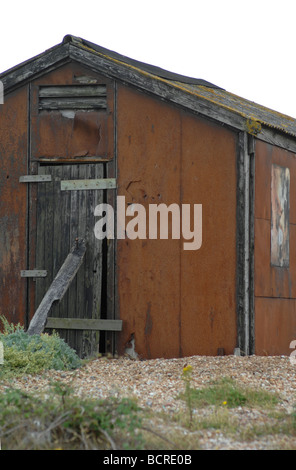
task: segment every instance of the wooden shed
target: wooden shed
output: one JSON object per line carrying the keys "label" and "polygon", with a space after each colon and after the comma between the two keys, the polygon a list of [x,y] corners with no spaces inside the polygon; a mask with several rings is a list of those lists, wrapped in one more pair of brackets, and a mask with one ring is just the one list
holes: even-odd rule
{"label": "wooden shed", "polygon": [[[203,355],[232,354],[237,347],[242,354],[273,355],[290,354],[290,342],[296,339],[296,142],[296,120],[248,101],[206,81],[182,76],[128,58],[68,34],[60,44],[0,75],[4,91],[4,103],[0,105],[0,313],[10,321],[27,326],[78,238],[85,240],[86,250],[82,263],[61,301],[52,303],[45,330],[56,329],[83,358],[101,351],[124,354],[126,350],[140,358],[164,358]],[[193,219],[195,206],[201,208],[197,222],[199,245],[185,250],[184,242],[190,240],[188,234],[157,236],[146,236],[128,237],[126,227],[99,239],[94,229],[99,218],[95,208],[111,206],[114,210],[114,224],[119,223],[119,202],[127,224],[140,206],[148,211],[151,206],[188,208]]]}

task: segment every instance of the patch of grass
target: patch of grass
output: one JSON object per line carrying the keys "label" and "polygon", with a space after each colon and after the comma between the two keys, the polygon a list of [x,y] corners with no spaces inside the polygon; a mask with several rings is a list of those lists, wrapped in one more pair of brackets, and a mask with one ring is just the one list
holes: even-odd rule
{"label": "patch of grass", "polygon": [[0,317],[4,326],[4,330],[0,335],[0,340],[3,344],[4,354],[4,362],[0,367],[0,379],[18,376],[24,374],[35,374],[47,369],[64,370],[75,369],[81,366],[82,362],[74,350],[67,345],[55,332],[51,335],[46,334],[36,335],[28,335],[20,325],[10,325],[4,317]]}
{"label": "patch of grass", "polygon": [[236,416],[232,415],[229,408],[219,406],[215,407],[210,406],[201,410],[194,410],[193,417],[189,422],[187,415],[182,412],[175,414],[172,418],[179,426],[183,427],[193,433],[200,432],[207,430],[212,430],[222,432],[227,435],[236,434],[239,427],[239,422]]}
{"label": "patch of grass", "polygon": [[0,436],[2,444],[2,449],[15,450],[77,449],[89,450],[96,449],[141,449],[143,444],[140,430],[141,424],[141,412],[135,401],[128,399],[119,400],[111,398],[107,400],[85,399],[75,397],[69,387],[57,382],[52,384],[51,389],[42,397],[37,397],[16,389],[9,389],[0,395]]}
{"label": "patch of grass", "polygon": [[[252,407],[256,406],[260,407],[262,406],[267,407],[274,406],[278,400],[275,395],[263,390],[259,390],[248,388],[243,388],[238,385],[230,378],[224,378],[220,381],[212,384],[202,389],[190,389],[191,397],[190,396],[191,404],[194,408],[200,408],[208,406],[220,406],[230,408],[241,406],[247,406]],[[185,394],[181,394],[178,398],[188,401],[188,389]]]}
{"label": "patch of grass", "polygon": [[229,434],[236,433],[239,425],[238,419],[229,413],[229,409],[223,407],[218,407],[211,410],[211,412],[195,420],[195,425],[194,429],[199,430],[212,429],[225,432]]}
{"label": "patch of grass", "polygon": [[[206,430],[211,430],[215,432],[221,433],[225,436],[233,436],[242,441],[250,441],[262,438],[267,435],[280,436],[291,436],[295,435],[296,429],[296,409],[295,416],[273,411],[280,400],[276,394],[260,389],[255,389],[241,386],[230,378],[224,378],[210,384],[202,389],[186,388],[184,392],[178,396],[182,399],[188,407],[188,401],[192,409],[192,417],[189,423],[185,415],[181,413],[174,418],[180,423],[195,432]],[[241,426],[239,418],[234,411],[236,407],[241,407],[247,411],[255,408],[266,411],[266,419],[259,423],[254,419],[250,419],[248,426]],[[190,393],[190,401],[187,394]]]}
{"label": "patch of grass", "polygon": [[177,419],[175,414],[172,416],[162,412],[160,413],[149,413],[144,415],[143,420],[142,432],[144,444],[143,449],[148,450],[200,450],[199,437],[197,432],[191,430],[189,431],[187,427],[180,424],[181,420]]}
{"label": "patch of grass", "polygon": [[290,414],[284,411],[278,411],[275,413],[269,413],[266,421],[259,424],[255,422],[245,427],[240,429],[240,436],[243,441],[251,441],[268,435],[273,436],[283,436],[292,437],[296,435],[296,428],[294,419],[293,414],[294,413]]}

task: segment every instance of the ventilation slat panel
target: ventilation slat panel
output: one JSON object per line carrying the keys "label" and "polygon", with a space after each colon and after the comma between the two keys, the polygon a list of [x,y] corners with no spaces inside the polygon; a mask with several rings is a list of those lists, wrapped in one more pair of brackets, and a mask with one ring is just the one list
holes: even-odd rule
{"label": "ventilation slat panel", "polygon": [[39,111],[66,110],[86,110],[107,109],[107,104],[106,85],[87,85],[83,86],[69,85],[63,86],[42,86],[39,90]]}
{"label": "ventilation slat panel", "polygon": [[62,86],[41,86],[39,89],[39,98],[54,97],[62,97],[97,96],[95,97],[101,96],[106,97],[106,85],[88,85],[84,86],[78,85],[80,86],[71,85],[67,86],[66,84]]}

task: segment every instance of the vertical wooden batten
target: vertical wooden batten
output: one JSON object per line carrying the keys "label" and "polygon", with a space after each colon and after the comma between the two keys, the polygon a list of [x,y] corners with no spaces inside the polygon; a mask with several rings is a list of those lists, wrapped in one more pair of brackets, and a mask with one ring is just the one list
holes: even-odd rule
{"label": "vertical wooden batten", "polygon": [[237,191],[238,191],[237,198],[237,315],[238,337],[238,347],[243,355],[248,355],[254,351],[254,194],[254,173],[255,169],[254,164],[254,138],[245,132],[240,132],[238,136],[238,157],[237,172],[238,176]]}
{"label": "vertical wooden batten", "polygon": [[255,269],[254,258],[255,236],[255,140],[254,136],[250,135],[248,137],[248,151],[250,158],[250,168],[249,175],[250,173],[249,186],[249,354],[255,354],[255,280],[254,275]]}
{"label": "vertical wooden batten", "polygon": [[[116,291],[117,287],[116,278],[116,249],[117,245],[115,236],[114,239],[107,240],[107,282],[106,303],[107,319],[110,320],[119,319],[119,313],[116,308],[117,304],[117,300]],[[113,128],[112,132],[113,146],[113,158],[106,165],[106,178],[114,178],[117,182],[117,85],[115,81],[112,91],[113,107]],[[106,331],[105,335],[106,345],[106,352],[117,353],[117,343],[116,339],[118,337],[111,331]],[[114,208],[114,214],[118,213],[117,212],[116,202],[117,198],[117,185],[115,189],[106,191],[106,202]],[[114,233],[117,234],[116,217],[114,217]]]}

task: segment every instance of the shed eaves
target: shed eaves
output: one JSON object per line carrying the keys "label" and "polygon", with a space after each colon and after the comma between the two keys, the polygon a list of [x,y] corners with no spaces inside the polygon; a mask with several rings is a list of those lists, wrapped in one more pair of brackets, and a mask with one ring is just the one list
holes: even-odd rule
{"label": "shed eaves", "polygon": [[111,60],[115,60],[128,67],[136,68],[138,71],[148,73],[156,79],[160,79],[181,90],[202,99],[235,113],[246,119],[250,127],[248,130],[252,133],[259,133],[261,125],[278,130],[283,133],[296,137],[296,119],[246,99],[227,91],[220,87],[204,80],[185,76],[164,70],[158,67],[141,62],[127,57],[99,46],[83,39],[68,35],[64,37],[64,42],[72,41],[81,47],[84,47],[100,55],[103,55]]}
{"label": "shed eaves", "polygon": [[204,86],[197,86],[184,84],[180,83],[180,86],[182,86],[195,95],[201,97],[205,98],[221,106],[231,110],[250,120],[250,122],[255,122],[291,135],[296,136],[296,119],[246,99],[220,88],[210,89]]}

